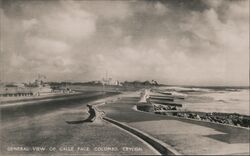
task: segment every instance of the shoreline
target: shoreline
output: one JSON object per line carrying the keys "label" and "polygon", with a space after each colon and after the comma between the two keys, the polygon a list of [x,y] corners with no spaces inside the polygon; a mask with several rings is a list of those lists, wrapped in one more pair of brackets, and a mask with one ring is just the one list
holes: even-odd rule
{"label": "shoreline", "polygon": [[[190,119],[201,121],[205,121],[213,123],[219,123],[225,125],[232,125],[238,127],[244,127],[249,129],[250,127],[250,116],[247,112],[247,114],[233,111],[234,112],[228,111],[223,111],[225,112],[220,111],[202,110],[192,110],[186,108],[182,108],[184,104],[181,104],[186,102],[186,98],[188,100],[192,99],[194,103],[193,105],[195,105],[197,101],[195,101],[191,94],[190,98],[189,95],[185,96],[186,97],[181,100],[174,100],[177,95],[168,90],[164,92],[160,92],[157,90],[153,90],[155,91],[148,90],[150,91],[145,91],[141,93],[141,99],[145,99],[143,103],[139,103],[136,105],[137,109],[138,110],[146,112],[152,112],[155,114],[170,116],[181,118]],[[176,102],[181,103],[178,105],[173,102]],[[170,100],[165,98],[173,98]],[[196,100],[202,100],[197,98]],[[175,106],[171,105],[175,104]],[[188,92],[190,92],[189,89]]]}
{"label": "shoreline", "polygon": [[153,112],[137,111],[136,109],[136,105],[140,99],[139,97],[139,93],[135,94],[132,94],[113,102],[111,102],[106,105],[100,106],[101,110],[105,111],[107,117],[142,131],[163,142],[169,145],[181,154],[188,155],[205,154],[203,155],[212,154],[217,154],[249,153],[249,142],[248,138],[249,134],[249,130],[248,128],[232,126],[228,125],[202,121],[186,118],[181,118],[174,116],[170,116],[155,114]]}
{"label": "shoreline", "polygon": [[[137,105],[135,105],[134,110],[146,113],[156,114],[160,115],[164,115],[177,118],[186,119],[203,122],[212,123],[217,124],[230,126],[235,127],[244,128],[249,130],[250,128],[250,116],[242,114],[236,113],[230,113],[212,112],[208,112],[188,111],[180,111],[182,110],[176,111],[155,111],[149,112],[142,108],[144,106],[137,107]],[[225,120],[231,120],[226,123],[227,121]],[[243,124],[241,123],[244,122]]]}

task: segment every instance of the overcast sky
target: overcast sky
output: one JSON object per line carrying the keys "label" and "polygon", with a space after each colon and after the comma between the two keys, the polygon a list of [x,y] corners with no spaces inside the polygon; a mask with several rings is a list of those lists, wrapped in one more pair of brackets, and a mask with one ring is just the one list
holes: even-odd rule
{"label": "overcast sky", "polygon": [[32,1],[2,0],[0,11],[1,29],[0,77],[1,81],[29,81],[34,79],[37,74],[45,74],[50,81],[84,81],[101,79],[105,74],[105,70],[114,79],[121,80],[157,80],[161,83],[185,85],[249,85],[249,0],[238,0],[234,1],[228,0],[203,0],[142,1],[135,1],[131,0],[125,1],[80,1],[60,0],[42,1],[36,0]]}

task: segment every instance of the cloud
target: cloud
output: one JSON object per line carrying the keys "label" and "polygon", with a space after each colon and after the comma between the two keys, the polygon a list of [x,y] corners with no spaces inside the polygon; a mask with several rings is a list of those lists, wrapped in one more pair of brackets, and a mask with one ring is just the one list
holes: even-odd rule
{"label": "cloud", "polygon": [[75,4],[76,3],[82,7],[84,9],[89,11],[93,13],[101,19],[114,20],[124,20],[128,18],[133,15],[133,11],[130,6],[134,2],[117,1],[115,2],[111,0],[109,2],[109,0],[107,1],[88,1],[78,2],[78,4],[76,0]]}
{"label": "cloud", "polygon": [[48,15],[42,17],[43,26],[45,26],[42,28],[48,29],[45,31],[49,34],[53,34],[50,36],[56,36],[56,37],[60,36],[62,38],[68,38],[74,40],[79,40],[84,39],[90,37],[94,32],[95,34],[95,17],[92,15],[84,11],[82,11],[66,12],[62,11],[62,12],[56,14]]}
{"label": "cloud", "polygon": [[213,8],[217,9],[220,5],[221,7],[221,4],[225,1],[223,0],[212,0],[206,1],[208,0],[203,0],[203,4],[204,3],[210,7]]}
{"label": "cloud", "polygon": [[11,64],[10,62],[11,66],[16,67],[18,67],[22,66],[22,63],[23,65],[26,60],[23,56],[18,55],[14,53],[14,55],[13,53],[10,60]]}
{"label": "cloud", "polygon": [[[170,84],[205,85],[248,85],[249,77],[249,1],[216,1],[190,1],[83,1],[57,1],[40,3],[40,1],[28,3],[24,1],[19,5],[15,2],[4,2],[9,5],[3,5],[1,13],[1,35],[2,39],[1,54],[1,71],[5,73],[5,79],[12,80],[29,80],[37,73],[45,74],[51,80],[61,80],[84,81],[95,79],[101,79],[107,70],[114,79],[125,80],[138,80],[155,79],[163,83]],[[25,75],[21,78],[15,78],[16,73],[20,73],[20,69]]]}
{"label": "cloud", "polygon": [[165,7],[162,3],[158,2],[156,2],[155,5],[156,13],[160,15],[162,15],[166,13],[167,11],[167,7]]}
{"label": "cloud", "polygon": [[[65,2],[56,3],[52,2],[44,3],[39,3],[30,2],[32,3],[23,2],[22,5],[16,5],[20,3],[18,0],[16,3],[11,3],[5,2],[7,7],[1,8],[1,38],[3,38],[1,45],[1,73],[6,73],[1,76],[1,80],[9,80],[13,81],[34,79],[32,77],[38,73],[43,73],[48,74],[52,79],[56,77],[61,76],[65,73],[71,73],[70,69],[72,66],[73,60],[72,53],[78,48],[72,48],[74,44],[79,43],[91,37],[96,32],[96,17],[90,13],[83,10],[73,3],[69,3],[65,4]],[[16,6],[20,12],[18,13],[19,18],[18,19],[15,11],[9,11]],[[24,76],[20,79],[18,77],[12,76],[21,72]],[[32,9],[34,12],[34,16],[29,17]],[[48,10],[51,6],[54,6],[54,11]],[[9,75],[14,78],[9,79]],[[58,74],[58,76],[54,75]]]}
{"label": "cloud", "polygon": [[[38,53],[39,51],[43,54],[45,53],[46,58],[48,55],[49,54],[53,56],[54,55],[59,55],[64,52],[70,50],[70,46],[67,44],[61,41],[45,38],[31,37],[27,37],[25,41],[25,45],[26,43],[27,47],[29,47],[31,52],[36,54],[34,55],[37,55],[37,51]],[[33,52],[32,51],[33,49]]]}
{"label": "cloud", "polygon": [[26,20],[24,20],[22,22],[22,26],[24,30],[24,31],[28,31],[34,27],[34,26],[38,24],[38,20],[34,18]]}

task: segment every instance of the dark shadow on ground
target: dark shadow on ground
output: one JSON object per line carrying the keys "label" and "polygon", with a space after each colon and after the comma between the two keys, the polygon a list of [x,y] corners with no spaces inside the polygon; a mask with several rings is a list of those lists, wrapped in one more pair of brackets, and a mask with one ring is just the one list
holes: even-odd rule
{"label": "dark shadow on ground", "polygon": [[96,118],[96,113],[94,108],[92,107],[94,106],[88,105],[87,106],[89,110],[88,109],[89,117],[88,118],[84,120],[70,121],[66,121],[66,123],[71,124],[79,124],[87,122],[93,122]]}
{"label": "dark shadow on ground", "polygon": [[82,120],[70,121],[66,121],[66,123],[71,124],[79,124],[89,122],[93,122],[93,121],[89,119],[84,119],[86,120]]}
{"label": "dark shadow on ground", "polygon": [[216,134],[214,135],[209,135],[205,136],[207,137],[218,140],[224,142],[231,144],[244,143],[249,143],[249,135],[247,136],[248,135],[234,134]]}

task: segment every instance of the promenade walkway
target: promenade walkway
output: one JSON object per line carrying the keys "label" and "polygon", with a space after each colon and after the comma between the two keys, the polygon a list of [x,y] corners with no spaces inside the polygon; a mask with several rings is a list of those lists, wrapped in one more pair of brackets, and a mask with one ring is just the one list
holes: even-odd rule
{"label": "promenade walkway", "polygon": [[[241,154],[249,155],[249,129],[248,129],[192,120],[161,115],[137,111],[134,106],[139,100],[139,92],[132,92],[113,96],[109,95],[105,97],[97,95],[86,95],[80,98],[78,96],[73,98],[58,100],[53,100],[21,105],[11,105],[1,108],[2,117],[0,130],[1,138],[1,155],[26,154],[48,154],[59,155],[63,154],[70,155],[75,155],[79,154],[84,155],[97,155],[101,154],[114,155],[118,155],[122,154],[129,155],[154,155],[159,154],[156,150],[139,138],[132,134],[104,120],[98,120],[98,122],[79,122],[77,121],[85,121],[88,117],[86,104],[94,105],[99,110],[105,112],[106,117],[110,118],[131,127],[139,130],[165,143],[181,154]],[[33,147],[45,148],[45,150],[38,150]]]}
{"label": "promenade walkway", "polygon": [[197,154],[228,154],[232,155],[238,154],[242,155],[243,154],[249,155],[249,129],[239,128],[241,127],[235,127],[206,122],[196,121],[193,120],[153,114],[138,111],[134,109],[135,104],[139,101],[139,92],[124,95],[117,100],[112,102],[108,102],[107,104],[100,107],[99,108],[105,112],[107,117],[115,120],[130,126],[146,133],[162,141],[171,146],[181,154],[186,154],[190,155]]}
{"label": "promenade walkway", "polygon": [[89,115],[88,113],[87,104],[103,103],[110,98],[112,99],[111,94],[104,94],[107,96],[99,96],[99,94],[87,95],[66,98],[62,100],[52,100],[39,102],[33,101],[33,103],[18,105],[10,105],[3,108],[0,107],[2,114],[0,132],[0,155],[8,156],[19,155],[81,155],[147,155],[145,154],[154,155],[159,153],[139,138],[108,122],[103,120],[96,122],[77,122],[87,119]]}

